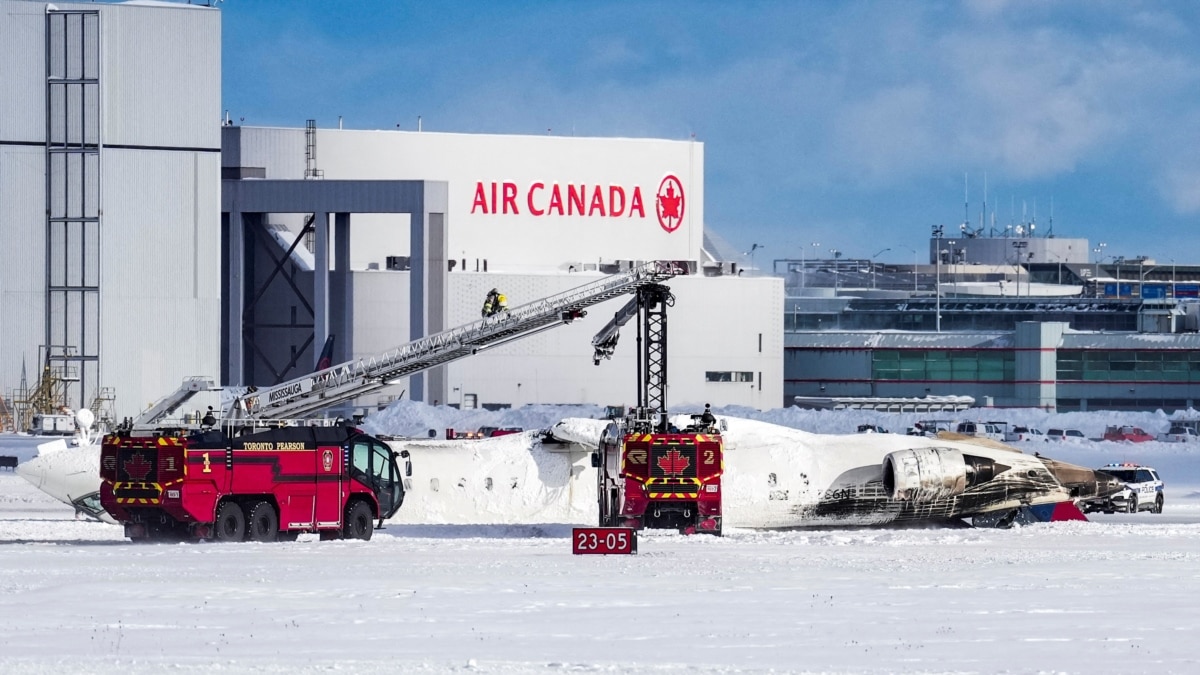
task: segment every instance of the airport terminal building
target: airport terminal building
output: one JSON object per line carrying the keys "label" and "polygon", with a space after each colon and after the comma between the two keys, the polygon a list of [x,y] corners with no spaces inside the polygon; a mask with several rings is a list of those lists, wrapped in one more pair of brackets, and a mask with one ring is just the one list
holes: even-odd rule
{"label": "airport terminal building", "polygon": [[[843,260],[808,260],[787,274],[789,285],[785,313],[785,394],[789,402],[822,407],[842,406],[913,409],[925,397],[972,397],[977,405],[1032,407],[1061,411],[1096,410],[1187,410],[1200,402],[1200,303],[1196,301],[1200,266],[1156,263],[1146,258],[1107,261],[1066,260],[1066,251],[1089,251],[1087,240],[995,238],[968,241],[980,257],[989,250],[1035,252],[1018,266],[1000,259],[965,265],[954,259],[936,261],[932,240],[929,264],[907,266]],[[1056,257],[1047,241],[1065,253]]]}
{"label": "airport terminal building", "polygon": [[[10,95],[0,98],[0,224],[6,244],[0,251],[0,396],[28,396],[49,368],[63,402],[74,408],[114,398],[116,417],[134,415],[193,375],[209,375],[226,385],[271,385],[311,371],[328,335],[334,338],[334,362],[360,358],[477,319],[486,292],[495,287],[516,307],[653,259],[685,260],[696,273],[671,280],[668,403],[776,407],[783,401],[783,279],[739,275],[736,254],[721,253],[704,231],[704,144],[691,140],[590,138],[348,130],[333,122],[285,129],[234,126],[221,118],[220,10],[181,3],[54,3],[0,0],[0,81]],[[633,404],[637,398],[635,325],[611,361],[593,365],[591,337],[625,301],[618,299],[593,307],[585,319],[409,377],[358,407],[370,409],[397,397],[466,406],[578,403]]]}

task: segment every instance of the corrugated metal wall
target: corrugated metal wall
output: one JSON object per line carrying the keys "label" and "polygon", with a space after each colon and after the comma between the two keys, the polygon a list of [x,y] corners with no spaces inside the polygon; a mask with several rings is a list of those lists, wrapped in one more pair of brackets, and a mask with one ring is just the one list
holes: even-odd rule
{"label": "corrugated metal wall", "polygon": [[[226,127],[224,139],[226,148],[223,154],[228,160],[223,166],[237,166],[266,168],[266,179],[292,180],[305,178],[305,131],[301,128],[293,129]],[[318,168],[320,165],[319,154],[323,148],[318,147]],[[374,176],[381,179],[385,176]]]}
{"label": "corrugated metal wall", "polygon": [[0,143],[33,142],[44,142],[45,130],[44,104],[46,83],[44,39],[45,3],[0,0],[0,80],[4,85],[0,99]]}
{"label": "corrugated metal wall", "polygon": [[0,292],[0,395],[6,396],[19,385],[22,363],[26,364],[31,377],[36,378],[38,370],[38,346],[44,342],[45,294],[46,285],[45,252],[44,150],[40,147],[0,146]]}
{"label": "corrugated metal wall", "polygon": [[126,145],[220,149],[221,92],[220,12],[210,8],[181,4],[172,6],[102,5],[86,5],[101,8],[104,45],[104,71],[102,75],[105,95],[104,141],[106,145]]}
{"label": "corrugated metal wall", "polygon": [[[220,334],[220,14],[217,10],[186,5],[80,4],[56,3],[61,10],[101,11],[102,105],[66,106],[101,118],[104,145],[100,196],[105,207],[101,236],[85,246],[100,246],[101,386],[116,388],[118,416],[132,415],[176,387],[185,375],[218,375]],[[23,356],[35,381],[39,346],[45,344],[46,274],[45,126],[47,118],[45,54],[46,3],[0,1],[0,172],[0,346],[0,392],[6,394],[19,383]],[[76,330],[70,318],[83,312],[64,307],[68,334]],[[59,276],[70,278],[76,265],[67,257]]]}
{"label": "corrugated metal wall", "polygon": [[[169,152],[141,150],[113,150],[105,150],[105,221],[102,269],[103,334],[104,380],[117,389],[118,404],[135,403],[138,410],[155,398],[173,390],[186,375],[217,375],[219,371],[220,337],[220,246],[219,157],[214,153]],[[139,400],[128,402],[122,393],[139,392]],[[116,364],[139,364],[133,370]]]}
{"label": "corrugated metal wall", "polygon": [[45,295],[46,284],[45,255],[45,96],[46,83],[44,39],[45,5],[41,3],[0,1],[0,91],[5,92],[0,97],[0,396],[8,397],[19,385],[23,363],[33,384],[39,372],[38,346],[44,343]]}

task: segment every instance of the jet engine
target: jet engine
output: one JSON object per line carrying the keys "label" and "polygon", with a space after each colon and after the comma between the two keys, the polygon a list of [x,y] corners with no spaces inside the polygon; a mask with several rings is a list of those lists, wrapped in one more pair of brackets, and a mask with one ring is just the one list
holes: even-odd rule
{"label": "jet engine", "polygon": [[885,457],[883,463],[883,483],[885,491],[891,499],[924,503],[959,495],[969,487],[991,480],[996,475],[996,465],[991,459],[965,455],[958,449],[939,447],[926,447],[894,451]]}

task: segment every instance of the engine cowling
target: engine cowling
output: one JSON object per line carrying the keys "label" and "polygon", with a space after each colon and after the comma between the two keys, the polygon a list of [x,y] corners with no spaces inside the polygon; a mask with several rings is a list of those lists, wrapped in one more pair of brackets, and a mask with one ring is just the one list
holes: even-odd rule
{"label": "engine cowling", "polygon": [[969,487],[992,479],[995,474],[995,464],[991,459],[965,455],[959,449],[940,447],[927,447],[901,450],[890,453],[883,460],[883,482],[885,491],[892,499],[924,503],[959,495]]}

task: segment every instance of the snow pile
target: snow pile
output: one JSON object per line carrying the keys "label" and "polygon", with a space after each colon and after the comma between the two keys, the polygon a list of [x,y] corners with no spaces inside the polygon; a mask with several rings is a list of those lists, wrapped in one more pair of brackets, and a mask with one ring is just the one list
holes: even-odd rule
{"label": "snow pile", "polygon": [[603,419],[604,407],[596,405],[528,405],[517,408],[508,408],[492,411],[483,409],[463,410],[448,406],[432,406],[409,400],[401,400],[392,403],[385,410],[374,413],[364,419],[363,429],[374,434],[387,434],[419,438],[444,438],[445,429],[454,429],[458,431],[474,431],[482,426],[509,427],[520,427],[526,429],[543,429],[566,417]]}
{"label": "snow pile", "polygon": [[594,519],[595,499],[594,481],[578,480],[588,463],[580,453],[552,452],[535,439],[537,431],[468,441],[392,441],[395,450],[405,449],[411,452],[414,475],[407,483],[405,502],[391,522],[414,524],[500,524],[567,522],[587,522]]}

